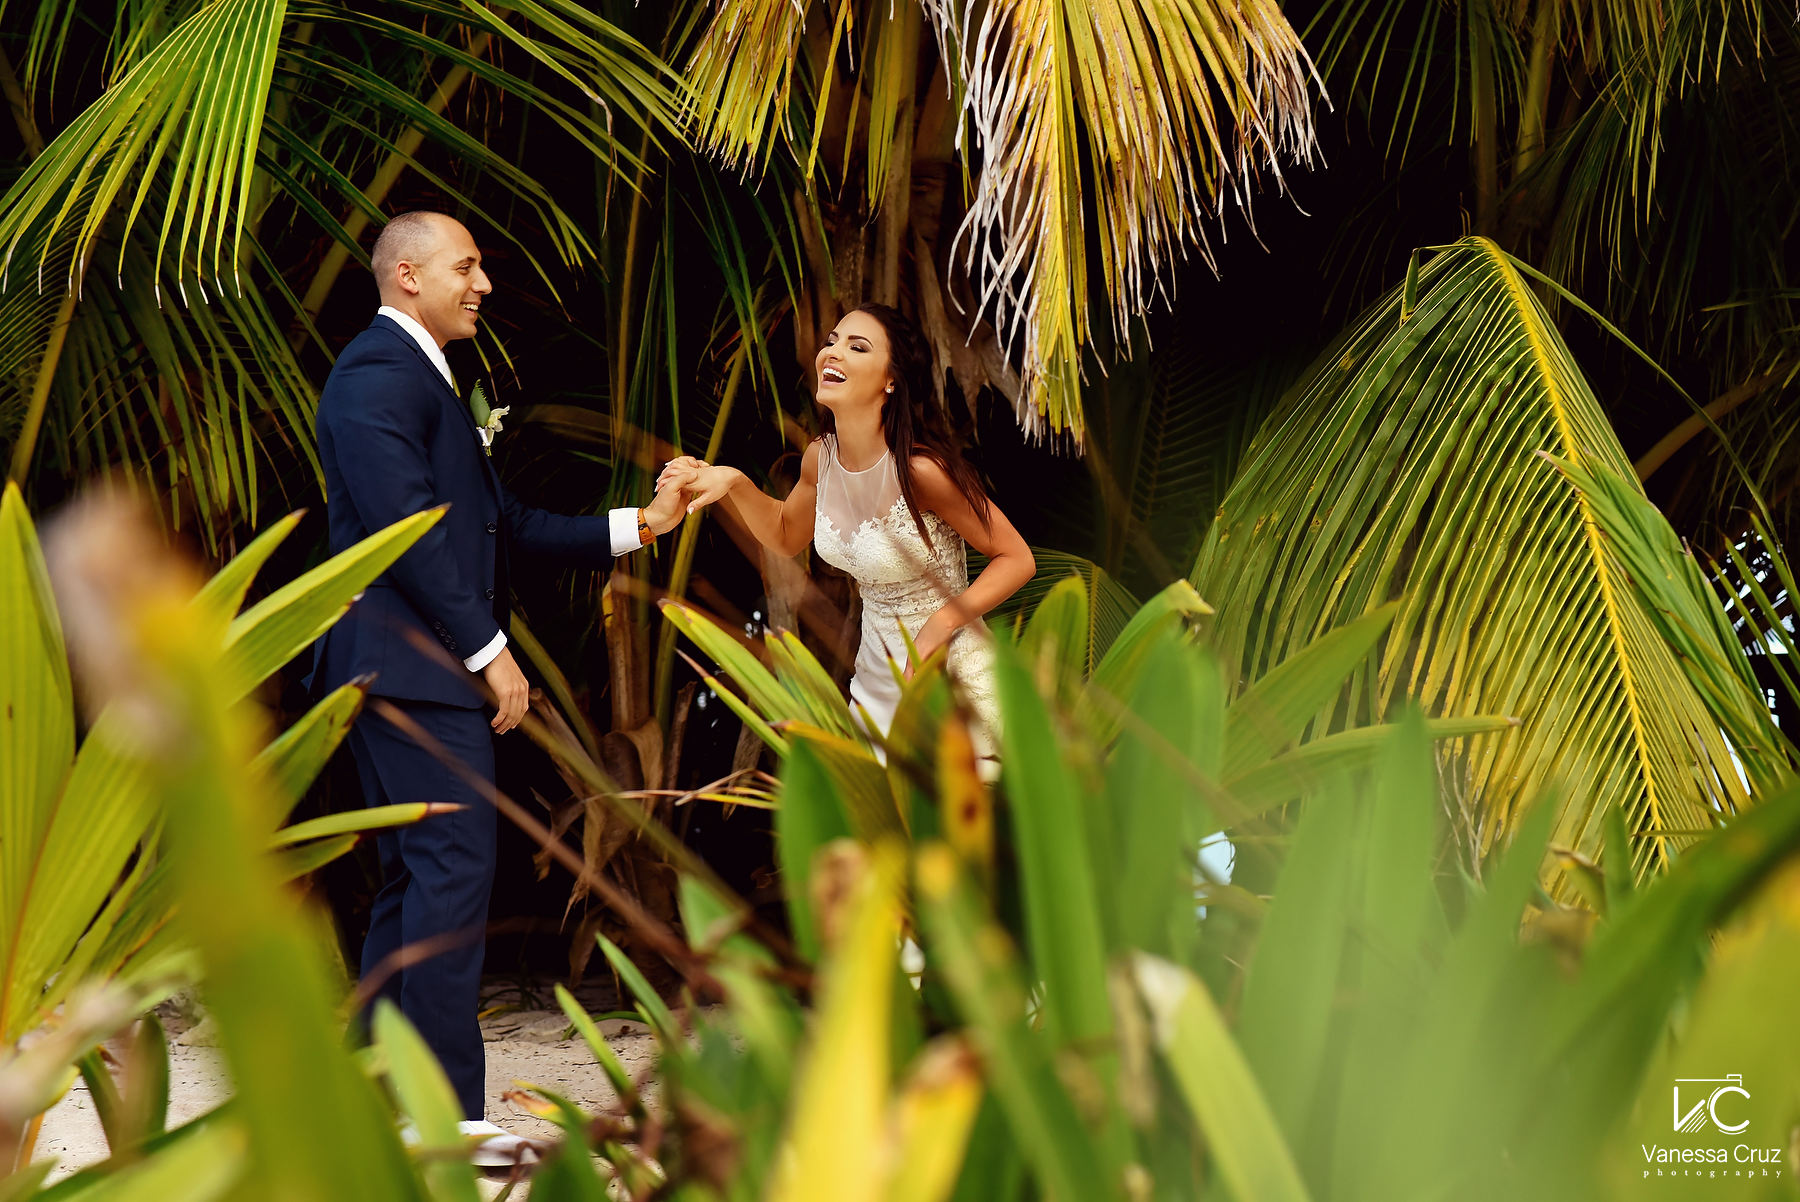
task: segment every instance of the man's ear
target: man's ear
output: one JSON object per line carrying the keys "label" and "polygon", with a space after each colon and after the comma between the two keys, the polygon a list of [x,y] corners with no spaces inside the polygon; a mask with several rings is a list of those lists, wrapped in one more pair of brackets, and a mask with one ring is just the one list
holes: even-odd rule
{"label": "man's ear", "polygon": [[395,267],[395,277],[402,290],[410,295],[418,295],[422,289],[418,277],[416,265],[406,260],[400,260]]}

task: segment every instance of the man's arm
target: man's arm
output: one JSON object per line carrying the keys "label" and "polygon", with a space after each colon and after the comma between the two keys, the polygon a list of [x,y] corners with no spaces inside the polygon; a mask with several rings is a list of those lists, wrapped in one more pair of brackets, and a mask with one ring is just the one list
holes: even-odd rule
{"label": "man's arm", "polygon": [[[500,491],[501,507],[509,538],[523,551],[572,559],[590,566],[602,566],[608,559],[626,554],[679,525],[684,515],[681,503],[681,490],[678,484],[666,488],[644,509],[624,508],[610,510],[606,518],[560,515],[522,504],[503,486]],[[604,544],[607,554],[600,553]]]}
{"label": "man's arm", "polygon": [[[432,413],[439,408],[436,398],[422,392],[414,365],[376,361],[356,365],[354,378],[343,382],[354,388],[354,403],[334,405],[326,412],[345,489],[365,529],[371,532],[439,503],[425,450]],[[465,574],[450,549],[447,527],[439,522],[384,573],[426,619],[448,650],[459,658],[473,656],[491,644],[499,630],[490,604]]]}

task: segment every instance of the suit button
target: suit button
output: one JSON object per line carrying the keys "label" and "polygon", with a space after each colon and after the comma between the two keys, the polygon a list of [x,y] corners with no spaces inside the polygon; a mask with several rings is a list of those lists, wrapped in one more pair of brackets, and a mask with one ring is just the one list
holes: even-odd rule
{"label": "suit button", "polygon": [[485,528],[487,533],[492,534],[496,534],[498,529],[497,523],[493,522],[488,522]]}
{"label": "suit button", "polygon": [[484,590],[484,599],[492,600],[495,596],[495,589],[489,588]]}

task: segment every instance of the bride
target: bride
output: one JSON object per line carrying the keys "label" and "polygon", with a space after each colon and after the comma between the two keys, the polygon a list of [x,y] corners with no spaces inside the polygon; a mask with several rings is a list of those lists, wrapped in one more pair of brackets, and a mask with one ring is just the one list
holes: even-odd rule
{"label": "bride", "polygon": [[[862,601],[862,634],[849,693],[868,725],[886,735],[902,691],[888,660],[908,663],[902,625],[923,660],[947,645],[947,668],[974,711],[986,753],[996,752],[998,728],[992,669],[992,647],[981,619],[1033,577],[1036,563],[1028,545],[984,491],[932,404],[930,353],[916,325],[893,308],[871,302],[844,315],[815,358],[815,382],[823,432],[804,451],[800,479],[784,501],[768,496],[736,468],[682,457],[667,464],[657,486],[683,478],[692,496],[689,513],[721,500],[760,543],[790,557],[812,541],[820,557],[856,580]],[[973,583],[968,580],[965,543],[989,557],[987,565]]]}

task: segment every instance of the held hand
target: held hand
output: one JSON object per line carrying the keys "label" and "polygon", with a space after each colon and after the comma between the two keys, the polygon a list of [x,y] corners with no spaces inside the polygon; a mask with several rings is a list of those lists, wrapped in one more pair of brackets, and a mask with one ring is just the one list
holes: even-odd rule
{"label": "held hand", "polygon": [[686,512],[694,513],[721,500],[739,482],[746,478],[737,469],[722,465],[701,468],[688,486],[691,495]]}
{"label": "held hand", "polygon": [[485,682],[494,695],[497,711],[490,724],[495,733],[505,733],[518,725],[525,713],[529,702],[529,687],[526,679],[513,657],[510,647],[503,647],[499,653],[482,671]]}
{"label": "held hand", "polygon": [[694,474],[710,466],[705,462],[692,456],[679,456],[665,465],[656,482],[656,488],[659,493],[672,482],[690,480]]}
{"label": "held hand", "polygon": [[657,492],[651,504],[643,509],[644,517],[654,534],[661,535],[678,526],[685,516],[684,502],[686,489],[691,488],[693,472],[677,472],[672,475],[667,467],[659,478]]}

